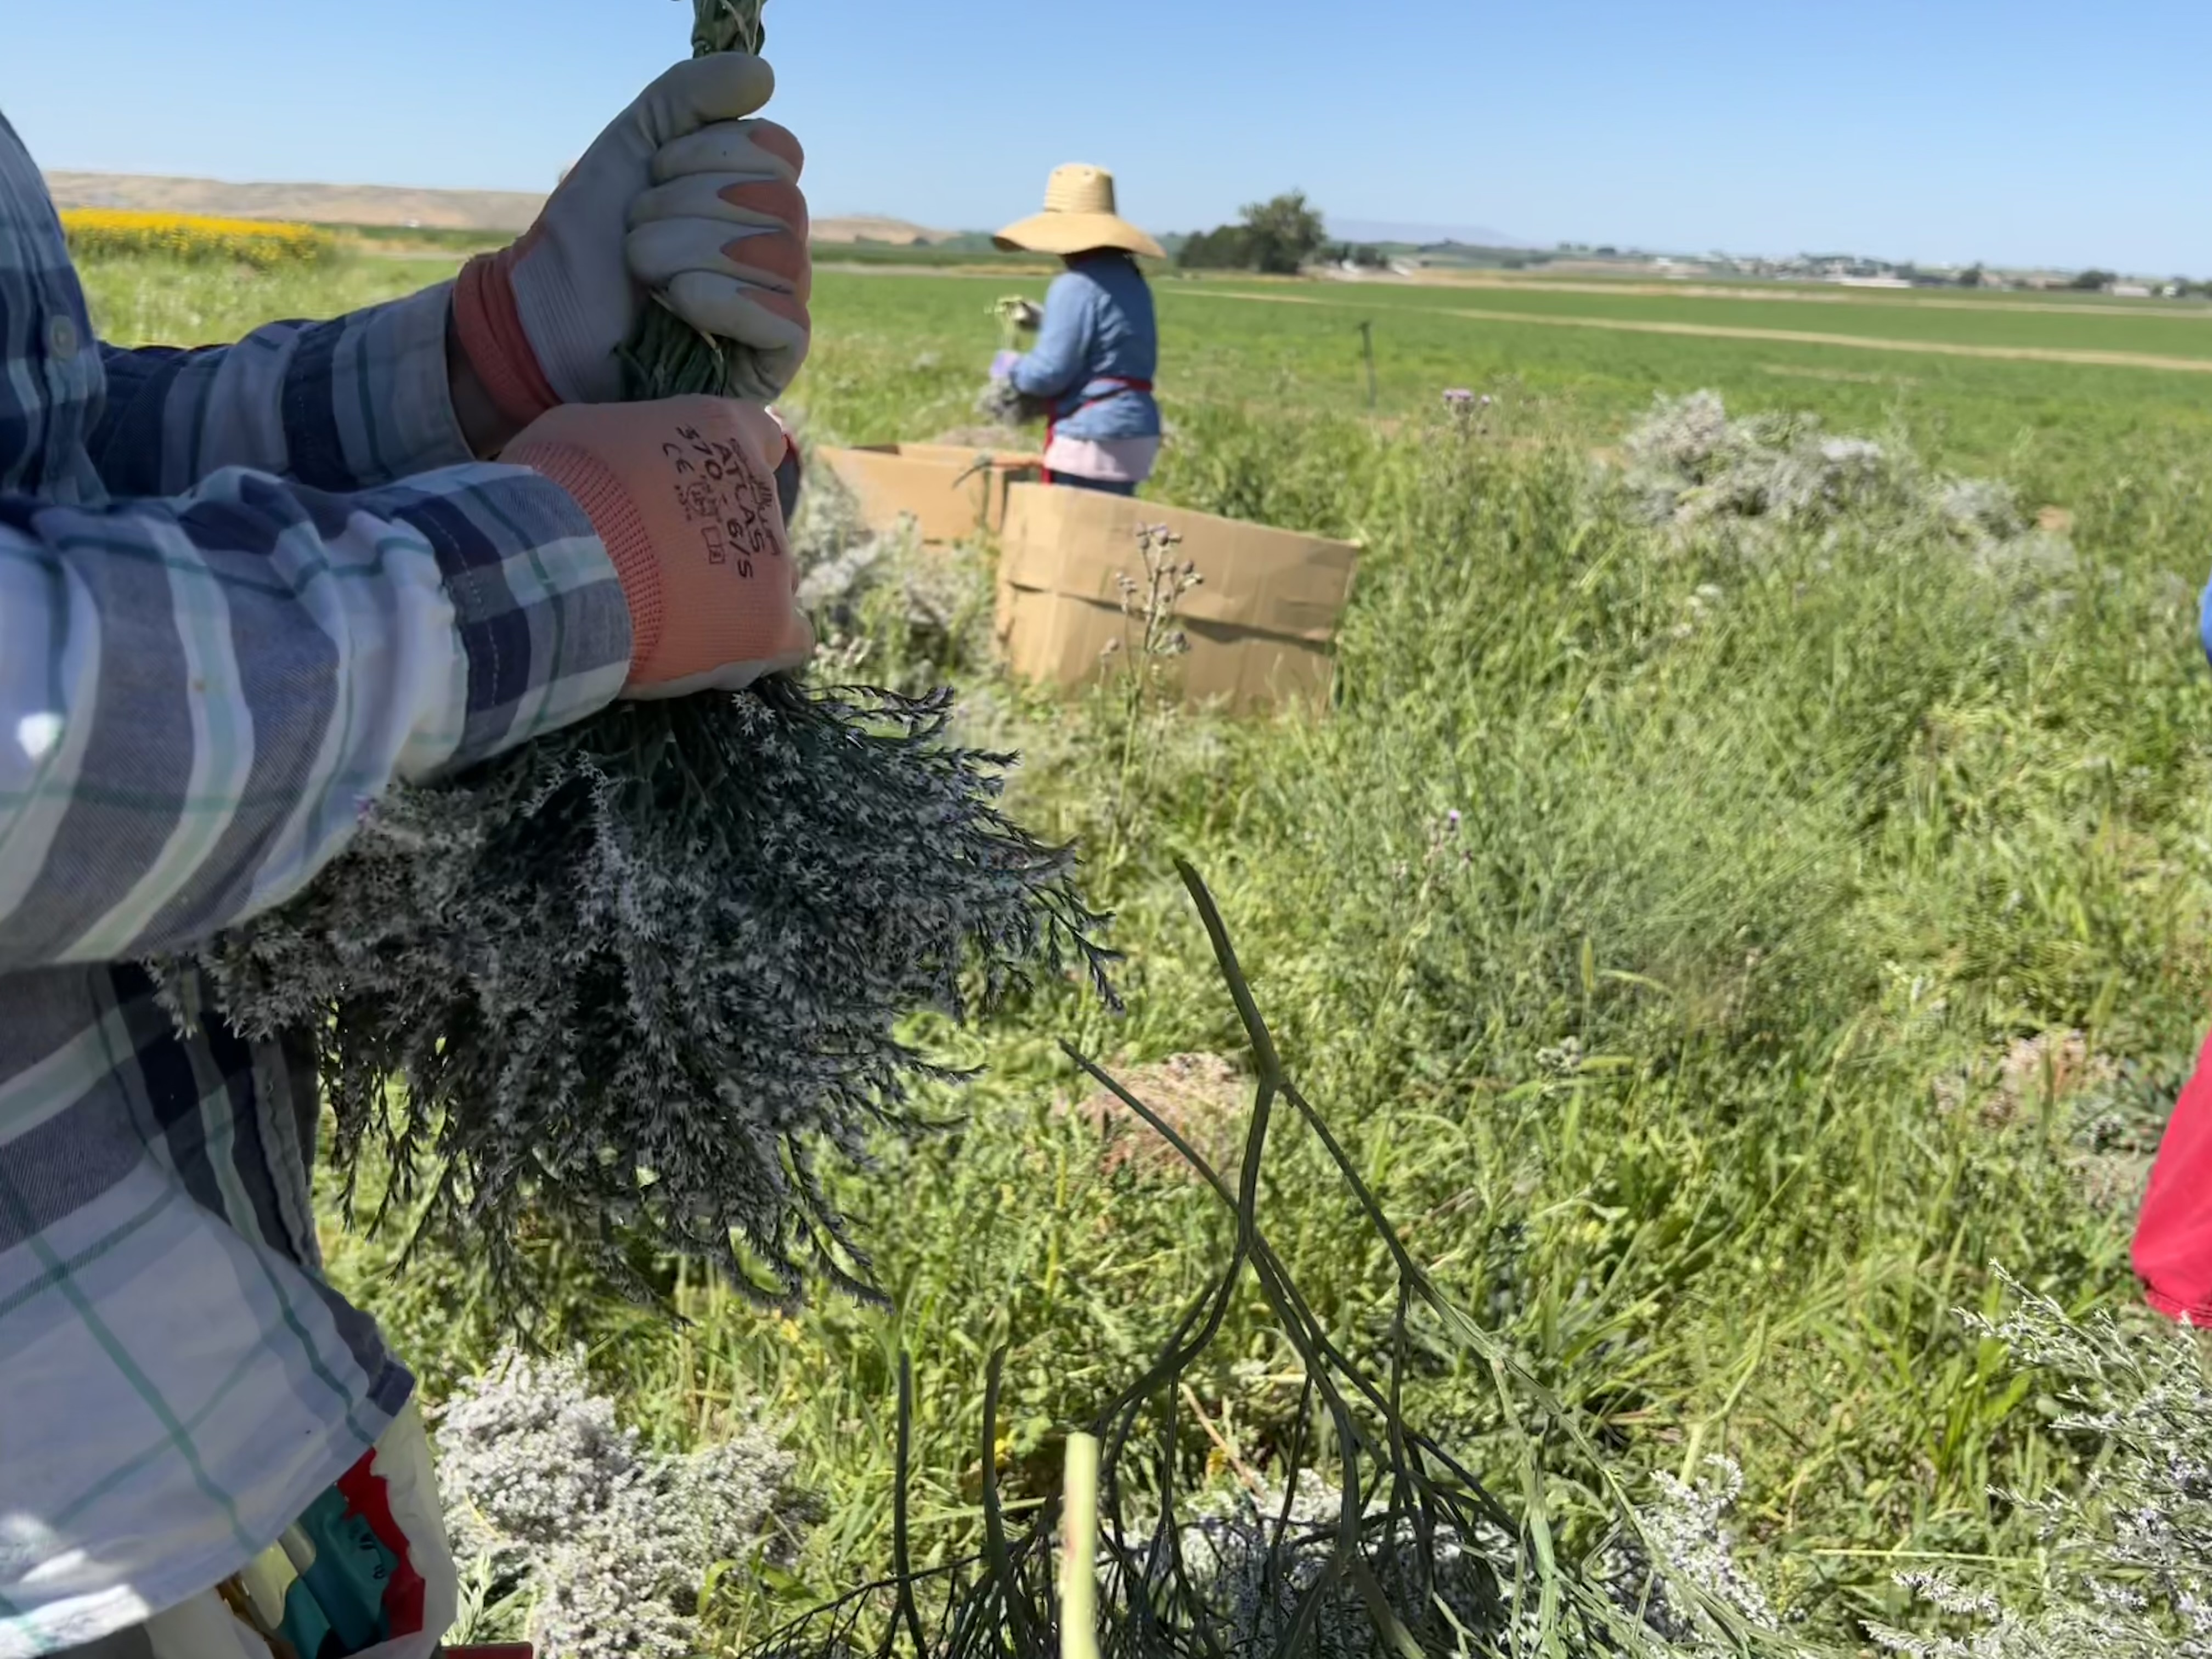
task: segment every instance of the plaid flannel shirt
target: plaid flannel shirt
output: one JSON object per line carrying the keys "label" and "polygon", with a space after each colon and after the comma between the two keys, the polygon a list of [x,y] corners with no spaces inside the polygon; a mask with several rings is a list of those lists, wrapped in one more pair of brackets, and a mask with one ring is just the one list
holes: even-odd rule
{"label": "plaid flannel shirt", "polygon": [[630,647],[628,613],[604,550],[569,497],[532,473],[470,461],[449,401],[443,289],[325,323],[273,325],[226,349],[125,351],[96,344],[50,198],[12,129],[0,118],[0,1659],[52,1653],[133,1625],[240,1569],[374,1443],[413,1389],[373,1324],[322,1282],[308,1196],[317,1104],[308,1055],[295,1046],[253,1047],[219,1027],[180,1041],[131,960],[191,941],[295,893],[343,845],[361,810],[389,783],[482,758],[603,705],[620,690]]}

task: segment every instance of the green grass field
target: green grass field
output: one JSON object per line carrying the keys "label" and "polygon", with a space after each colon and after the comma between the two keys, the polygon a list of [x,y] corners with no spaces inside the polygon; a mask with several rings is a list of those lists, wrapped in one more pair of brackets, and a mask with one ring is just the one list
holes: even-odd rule
{"label": "green grass field", "polygon": [[[1737,408],[1818,410],[1842,428],[1903,430],[1926,453],[1958,465],[2001,471],[2027,489],[2062,501],[2098,481],[2115,445],[2124,445],[2138,467],[2188,459],[2212,436],[2212,374],[1948,356],[1836,345],[1622,332],[1455,316],[1465,310],[1846,335],[2010,348],[2115,351],[2212,363],[2212,310],[2125,313],[2055,302],[2051,312],[1984,309],[1958,301],[1814,304],[1779,300],[1560,293],[1537,283],[1477,287],[1166,280],[1158,286],[1164,341],[1163,390],[1171,404],[1360,416],[1368,408],[1358,323],[1373,324],[1378,412],[1397,416],[1431,410],[1444,387],[1463,386],[1538,406],[1544,426],[1570,425],[1598,439],[1648,405],[1654,392],[1711,386]],[[798,398],[830,425],[866,441],[959,424],[993,337],[984,310],[1000,292],[1042,293],[1041,281],[825,273],[817,285],[823,342]]]}
{"label": "green grass field", "polygon": [[[1147,724],[1133,796],[1115,819],[1127,726],[1111,696],[1050,702],[960,664],[990,723],[1030,755],[1015,799],[1037,825],[1084,839],[1129,958],[1125,1019],[1054,996],[1008,1012],[961,1045],[991,1066],[964,1129],[838,1185],[898,1305],[886,1316],[828,1299],[786,1321],[685,1281],[686,1327],[588,1307],[595,1364],[648,1435],[680,1441],[750,1408],[782,1425],[828,1506],[782,1607],[882,1566],[888,1547],[895,1358],[916,1357],[917,1546],[939,1553],[974,1539],[984,1357],[1010,1341],[1008,1466],[1042,1480],[1056,1431],[1121,1382],[1226,1247],[1224,1222],[1187,1183],[1103,1160],[1095,1128],[1051,1109],[1076,1089],[1059,1036],[1127,1065],[1194,1051],[1237,1056],[1235,1020],[1169,863],[1188,855],[1215,887],[1285,1049],[1421,1260],[1601,1431],[1627,1467],[1676,1471],[1717,1450],[1742,1463],[1747,1559],[1807,1630],[1852,1640],[1859,1616],[1903,1607],[1893,1573],[1936,1559],[2024,1574],[2036,1553],[2031,1526],[1991,1489],[2078,1480],[2094,1449],[2052,1430],[2049,1392],[1959,1328],[1954,1309],[1993,1305],[1993,1261],[2075,1308],[2131,1302],[2125,1252],[2139,1159],[2198,1037],[2212,962],[2212,696],[2194,616],[2212,538],[2212,374],[1500,321],[1465,310],[2212,361],[2212,324],[2199,313],[1548,291],[1545,289],[1163,282],[1163,395],[1176,434],[1152,495],[1204,508],[1358,537],[1367,549],[1328,717]],[[1908,441],[1932,467],[2008,478],[2026,505],[2067,507],[2078,564],[2054,600],[2032,602],[1902,519],[1783,531],[1758,555],[1640,523],[1589,466],[1660,394],[1702,387],[1743,410],[1817,410],[1832,428]],[[817,436],[920,439],[961,424],[996,337],[988,305],[1035,278],[824,271],[817,284],[817,351],[792,398]],[[322,314],[402,290],[450,265],[365,259],[310,278],[240,279],[123,266],[87,273],[96,317],[118,340],[221,340],[271,314]],[[1349,1344],[1374,1340],[1387,1262],[1309,1146],[1291,1143],[1270,1173],[1262,1208],[1310,1300]],[[337,1268],[439,1389],[494,1343],[459,1263],[385,1279],[381,1247],[341,1243]],[[1194,1388],[1244,1457],[1262,1465],[1292,1428],[1279,1340],[1244,1306]],[[1418,1402],[1510,1472],[1510,1440],[1473,1367],[1439,1355]],[[2084,1089],[2003,1058],[2071,1032],[2118,1075]],[[1442,421],[1438,393],[1458,385],[1498,399],[1485,432],[1463,441]],[[1373,322],[1378,398],[1370,413],[1355,325]],[[763,1607],[738,1597],[726,1628],[757,1630]]]}

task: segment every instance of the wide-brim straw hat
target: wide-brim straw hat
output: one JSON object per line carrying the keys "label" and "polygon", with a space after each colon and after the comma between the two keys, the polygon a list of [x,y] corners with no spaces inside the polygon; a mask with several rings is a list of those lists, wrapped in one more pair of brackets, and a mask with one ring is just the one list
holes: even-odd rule
{"label": "wide-brim straw hat", "polygon": [[1117,214],[1114,176],[1105,169],[1085,164],[1068,164],[1054,168],[1048,182],[1043,211],[1008,226],[996,234],[993,241],[1000,249],[1069,255],[1109,247],[1154,258],[1165,257],[1158,241]]}

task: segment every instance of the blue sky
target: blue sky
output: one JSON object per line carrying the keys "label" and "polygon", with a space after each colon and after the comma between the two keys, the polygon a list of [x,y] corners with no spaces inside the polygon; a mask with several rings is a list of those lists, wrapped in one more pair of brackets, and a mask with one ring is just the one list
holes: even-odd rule
{"label": "blue sky", "polygon": [[[808,191],[818,214],[878,210],[943,227],[987,227],[1031,210],[1052,163],[1082,159],[1115,168],[1130,216],[1162,231],[1218,222],[1244,201],[1294,185],[1342,218],[1489,226],[1523,239],[1770,252],[1845,248],[1931,262],[1980,259],[2212,275],[2212,193],[2203,127],[2212,88],[2212,3],[2150,0],[2106,9],[2053,0],[1379,0],[1368,5],[1255,0],[770,0],[769,51],[781,82],[774,110],[808,145]],[[46,167],[274,179],[541,190],[635,89],[684,49],[690,5],[664,0],[10,0],[0,31],[0,106]]]}

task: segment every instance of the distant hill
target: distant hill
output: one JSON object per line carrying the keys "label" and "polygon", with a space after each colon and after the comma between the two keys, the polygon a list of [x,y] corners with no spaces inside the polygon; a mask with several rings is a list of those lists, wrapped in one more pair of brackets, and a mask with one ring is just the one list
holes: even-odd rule
{"label": "distant hill", "polygon": [[872,215],[850,215],[814,219],[811,227],[811,240],[831,244],[866,241],[899,245],[933,245],[957,240],[963,233],[933,229],[890,216]]}
{"label": "distant hill", "polygon": [[374,185],[337,185],[306,183],[236,183],[189,178],[60,172],[46,174],[48,187],[60,208],[106,208],[255,219],[282,219],[319,223],[514,232],[528,228],[544,197],[525,192],[434,190]]}
{"label": "distant hill", "polygon": [[[58,207],[102,208],[344,225],[514,233],[527,228],[543,204],[544,196],[526,192],[441,190],[375,185],[335,185],[309,183],[243,183],[167,176],[53,172],[45,175]],[[815,220],[812,240],[827,244],[880,243],[893,246],[959,245],[972,240],[988,248],[988,235],[934,229],[884,215],[847,215]]]}
{"label": "distant hill", "polygon": [[1327,222],[1329,236],[1339,241],[1363,244],[1396,244],[1425,247],[1453,243],[1462,246],[1496,249],[1524,249],[1534,246],[1488,228],[1340,219],[1331,216]]}
{"label": "distant hill", "polygon": [[[513,234],[528,228],[545,198],[537,193],[301,183],[246,183],[154,175],[56,172],[45,175],[58,206],[177,212],[252,219],[281,219],[319,223]],[[811,237],[817,244],[929,247],[946,252],[990,252],[988,233],[937,229],[887,215],[851,214],[817,218]],[[1437,248],[1450,243],[1466,248],[1510,251],[1531,246],[1492,228],[1329,218],[1328,234],[1338,241]]]}

